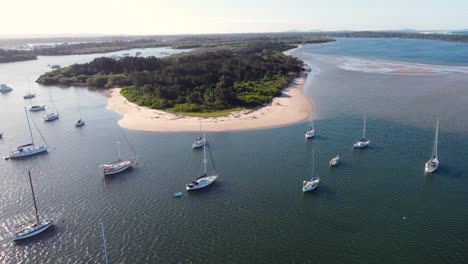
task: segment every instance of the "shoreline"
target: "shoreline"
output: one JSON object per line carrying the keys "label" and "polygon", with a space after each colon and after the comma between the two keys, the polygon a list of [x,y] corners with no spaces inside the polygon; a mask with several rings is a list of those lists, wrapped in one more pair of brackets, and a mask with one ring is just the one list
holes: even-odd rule
{"label": "shoreline", "polygon": [[[249,109],[238,111],[222,117],[211,117],[205,118],[184,116],[163,111],[139,106],[129,101],[120,94],[120,88],[114,88],[104,94],[108,97],[107,109],[118,113],[124,116],[117,122],[121,127],[133,130],[151,132],[196,132],[200,131],[200,120],[201,120],[202,131],[211,132],[241,131],[250,130],[265,129],[290,125],[306,121],[313,109],[313,105],[309,98],[302,91],[303,87],[308,75],[306,64],[304,69],[287,87],[282,90],[281,96],[275,98],[267,105],[257,109]],[[286,55],[295,50],[302,48],[300,44],[299,47],[283,52]]]}

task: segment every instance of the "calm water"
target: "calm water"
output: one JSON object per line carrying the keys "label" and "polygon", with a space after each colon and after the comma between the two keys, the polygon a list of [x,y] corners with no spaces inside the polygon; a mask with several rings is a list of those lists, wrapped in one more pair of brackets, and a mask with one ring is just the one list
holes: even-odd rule
{"label": "calm water", "polygon": [[[314,100],[317,136],[313,141],[304,142],[305,124],[273,129],[241,132],[209,133],[208,136],[220,178],[211,188],[198,193],[184,193],[181,199],[171,197],[173,191],[183,191],[184,185],[198,175],[202,152],[191,150],[191,143],[198,133],[149,133],[124,130],[139,156],[139,165],[127,173],[104,179],[97,165],[116,158],[115,140],[120,136],[115,121],[119,115],[106,110],[106,99],[99,93],[83,88],[40,87],[31,82],[51,64],[66,65],[90,60],[96,55],[41,57],[36,61],[0,64],[0,80],[15,88],[11,94],[0,96],[0,129],[6,133],[0,143],[0,154],[28,141],[22,96],[30,86],[40,94],[35,103],[48,103],[50,90],[62,115],[58,122],[41,123],[43,113],[31,113],[54,151],[25,160],[0,162],[0,224],[0,261],[4,263],[103,263],[99,221],[104,221],[110,263],[460,263],[468,261],[468,226],[468,184],[465,154],[468,148],[467,116],[466,87],[468,74],[456,74],[429,76],[393,75],[341,70],[336,59],[348,56],[372,58],[352,53],[327,53],[325,60],[321,51],[335,45],[351,50],[360,40],[339,41],[327,46],[308,46],[294,54],[313,66],[315,75],[307,81],[306,93]],[[54,228],[24,243],[12,243],[7,234],[23,221],[34,217],[26,173],[32,170],[40,214],[57,220]],[[423,168],[431,153],[435,115],[441,118],[440,151],[441,168],[434,175],[424,175]],[[310,178],[312,169],[311,156],[314,143],[316,156],[316,169],[323,181],[314,193],[302,194],[301,181]],[[363,113],[368,114],[368,135],[372,142],[371,148],[354,152],[351,143],[360,136]],[[339,167],[330,170],[327,163],[339,151],[344,161]],[[86,126],[77,130],[73,124],[79,118],[78,101]],[[380,46],[377,39],[367,45],[370,54]],[[460,65],[460,62],[442,63],[434,58],[434,64]],[[131,152],[126,144],[122,144],[124,155]],[[431,42],[435,49],[446,42]],[[431,58],[423,57],[413,60],[420,63]],[[428,43],[417,40],[414,48]],[[378,59],[392,60],[390,55]],[[398,46],[399,40],[391,40]]]}

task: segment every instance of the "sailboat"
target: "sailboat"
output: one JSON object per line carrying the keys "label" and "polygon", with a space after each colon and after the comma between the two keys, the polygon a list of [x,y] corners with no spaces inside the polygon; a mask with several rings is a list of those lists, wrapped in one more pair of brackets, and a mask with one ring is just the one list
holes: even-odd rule
{"label": "sailboat", "polygon": [[103,172],[105,176],[116,174],[124,171],[131,167],[136,160],[136,154],[125,135],[122,130],[122,133],[134,155],[133,159],[122,160],[121,158],[120,143],[119,141],[116,142],[117,146],[118,154],[118,160],[111,163],[100,165],[102,166],[99,166],[103,168]]}
{"label": "sailboat", "polygon": [[[5,157],[5,159],[9,159],[20,158],[37,154],[45,152],[49,149],[47,145],[37,147],[35,144],[32,132],[28,113],[27,112],[26,107],[25,109],[25,113],[27,118],[28,126],[30,134],[31,139],[31,143],[20,146],[15,149],[11,151],[9,155]],[[45,143],[45,141],[44,137],[42,135],[38,129],[38,131]]]}
{"label": "sailboat", "polygon": [[303,189],[302,187],[303,192],[308,192],[314,190],[318,185],[320,181],[320,177],[319,176],[315,176],[315,162],[314,147],[313,150],[313,169],[312,178],[308,181],[303,181]]}
{"label": "sailboat", "polygon": [[365,138],[366,126],[366,116],[364,116],[364,120],[363,133],[362,139],[357,141],[357,142],[352,145],[356,148],[362,148],[366,147],[370,144],[370,140],[366,140]]}
{"label": "sailboat", "polygon": [[36,94],[31,92],[31,86],[30,88],[29,79],[28,82],[29,92],[24,95],[23,98],[24,99],[30,99],[36,97]]}
{"label": "sailboat", "polygon": [[215,171],[212,175],[208,176],[207,173],[207,163],[208,163],[206,155],[206,150],[207,146],[203,144],[203,151],[204,155],[203,156],[202,165],[204,168],[204,174],[196,179],[196,180],[191,182],[191,183],[186,185],[186,190],[189,191],[200,189],[206,187],[210,185],[217,179],[218,175],[216,172],[215,164],[210,151],[211,160]]}
{"label": "sailboat", "polygon": [[[192,145],[193,150],[194,149],[199,148],[205,145],[206,143],[206,138],[204,133],[203,136],[199,137]],[[200,121],[200,134],[201,132],[201,119]]]}
{"label": "sailboat", "polygon": [[41,233],[47,229],[53,224],[53,220],[47,219],[40,220],[39,216],[36,201],[32,182],[31,175],[30,171],[28,171],[29,180],[32,193],[32,198],[33,198],[36,220],[33,224],[28,224],[20,229],[20,230],[13,234],[12,239],[15,241],[25,239],[36,235],[40,233]]}
{"label": "sailboat", "polygon": [[80,117],[80,119],[75,123],[75,127],[81,127],[85,125],[85,123],[83,119],[82,120],[81,108],[80,110],[80,105],[78,105],[78,109]]}
{"label": "sailboat", "polygon": [[55,121],[55,120],[59,119],[59,114],[58,112],[55,104],[51,93],[49,93],[51,104],[53,107],[52,112],[48,114],[44,117],[44,121],[47,122]]}
{"label": "sailboat", "polygon": [[315,136],[315,131],[314,124],[312,119],[311,117],[309,127],[305,134],[305,138],[307,139],[312,138]]}
{"label": "sailboat", "polygon": [[425,172],[427,172],[431,173],[437,170],[439,166],[438,153],[438,129],[439,121],[437,118],[436,128],[435,139],[434,144],[433,155],[431,159],[425,163]]}
{"label": "sailboat", "polygon": [[340,161],[340,157],[338,153],[335,158],[334,156],[334,158],[330,160],[330,167],[336,166],[338,165]]}

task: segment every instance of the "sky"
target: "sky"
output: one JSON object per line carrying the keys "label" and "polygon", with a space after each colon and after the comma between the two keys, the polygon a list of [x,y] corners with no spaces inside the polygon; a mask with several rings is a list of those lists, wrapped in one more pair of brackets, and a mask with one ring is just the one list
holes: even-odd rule
{"label": "sky", "polygon": [[295,30],[397,30],[402,29],[437,30],[468,29],[468,0],[306,0],[241,0],[233,1],[211,0],[80,0],[0,0],[1,13],[0,35],[47,34],[128,34],[136,35],[157,34],[241,33],[246,32],[279,32]]}

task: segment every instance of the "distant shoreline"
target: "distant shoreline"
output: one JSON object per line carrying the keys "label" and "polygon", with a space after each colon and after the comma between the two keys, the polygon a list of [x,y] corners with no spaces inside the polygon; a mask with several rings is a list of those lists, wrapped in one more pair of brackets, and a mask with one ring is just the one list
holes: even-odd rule
{"label": "distant shoreline", "polygon": [[[108,98],[107,108],[124,116],[118,123],[121,127],[133,130],[153,132],[194,132],[200,130],[199,119],[202,123],[202,130],[212,132],[235,131],[262,129],[285,126],[302,122],[308,118],[313,108],[312,104],[308,97],[304,95],[302,90],[308,74],[307,68],[283,90],[281,96],[274,98],[272,102],[267,105],[256,110],[244,110],[232,113],[226,116],[220,117],[203,118],[183,116],[162,111],[139,106],[129,101],[120,94],[120,88],[111,89],[107,94]],[[302,44],[297,47],[286,51],[283,54],[288,55],[293,51],[302,48]]]}

